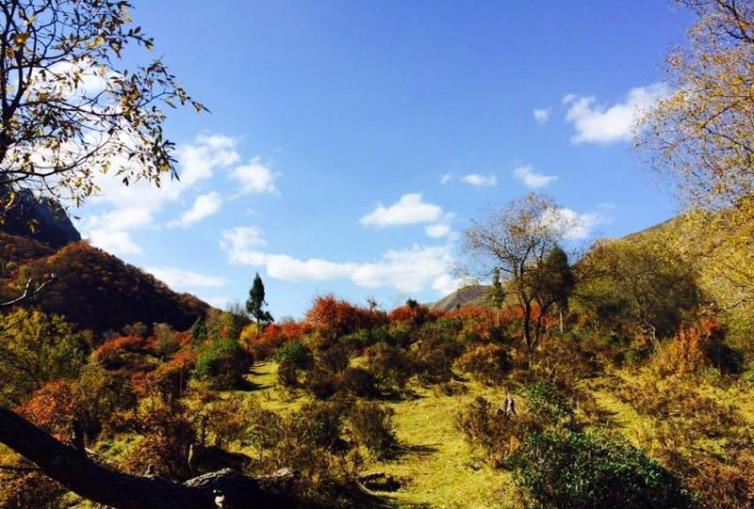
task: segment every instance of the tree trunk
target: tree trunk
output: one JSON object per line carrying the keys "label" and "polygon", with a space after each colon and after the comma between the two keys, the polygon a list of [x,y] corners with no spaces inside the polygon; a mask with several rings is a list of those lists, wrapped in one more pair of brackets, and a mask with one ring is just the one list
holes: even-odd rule
{"label": "tree trunk", "polygon": [[208,474],[189,480],[182,484],[158,477],[139,477],[115,471],[94,462],[81,451],[62,443],[8,409],[0,407],[0,441],[38,466],[42,472],[58,482],[66,488],[82,497],[104,505],[120,509],[213,509],[218,506],[214,503],[216,492],[225,496],[224,508],[253,508],[296,507],[296,503],[284,492],[290,475],[259,479],[247,477],[228,469]]}

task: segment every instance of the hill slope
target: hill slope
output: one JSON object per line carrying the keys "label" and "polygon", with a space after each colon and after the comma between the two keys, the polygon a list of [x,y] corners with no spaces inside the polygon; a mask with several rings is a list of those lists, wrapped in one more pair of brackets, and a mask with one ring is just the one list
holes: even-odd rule
{"label": "hill slope", "polygon": [[3,263],[0,269],[0,298],[6,300],[18,296],[29,277],[36,282],[43,281],[53,272],[57,278],[35,305],[45,312],[64,315],[66,319],[82,328],[102,332],[108,330],[118,330],[124,326],[136,322],[143,322],[149,325],[155,322],[168,323],[178,329],[187,329],[197,317],[206,313],[210,306],[191,295],[176,293],[152,276],[99,249],[93,247],[84,241],[73,242],[58,250],[29,238],[0,232],[0,254]]}

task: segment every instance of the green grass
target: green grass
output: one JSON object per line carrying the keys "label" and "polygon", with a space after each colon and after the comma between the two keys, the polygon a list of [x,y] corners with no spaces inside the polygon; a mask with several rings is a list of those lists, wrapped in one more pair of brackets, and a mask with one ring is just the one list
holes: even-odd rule
{"label": "green grass", "polygon": [[[488,389],[473,383],[469,383],[470,392],[459,396],[445,396],[431,389],[414,386],[415,396],[409,399],[385,403],[395,410],[394,423],[401,450],[395,459],[384,461],[368,461],[363,473],[382,473],[400,479],[403,484],[400,490],[385,495],[386,502],[402,507],[465,508],[503,508],[512,506],[513,495],[509,474],[491,469],[473,455],[454,425],[457,412],[477,395],[484,395],[496,401],[504,399],[505,391]],[[254,392],[258,400],[265,408],[280,412],[289,412],[305,401],[304,397],[294,398],[276,386],[276,367],[273,362],[255,365],[249,380],[259,387]]]}

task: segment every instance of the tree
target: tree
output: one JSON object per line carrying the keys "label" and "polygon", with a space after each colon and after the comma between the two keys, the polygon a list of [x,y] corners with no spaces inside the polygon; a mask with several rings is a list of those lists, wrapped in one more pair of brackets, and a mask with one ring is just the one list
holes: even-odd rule
{"label": "tree", "polygon": [[267,311],[263,309],[267,304],[265,297],[265,289],[261,278],[257,272],[249,293],[249,297],[246,303],[246,310],[255,320],[259,325],[265,325],[274,321],[272,315]]}
{"label": "tree", "polygon": [[557,297],[545,281],[549,276],[547,258],[557,246],[557,242],[570,228],[569,220],[549,198],[530,193],[526,198],[513,201],[499,211],[492,213],[485,218],[473,221],[471,227],[464,231],[465,251],[470,256],[472,269],[487,276],[497,270],[508,275],[511,292],[515,297],[517,306],[521,309],[523,318],[523,341],[527,356],[533,352],[543,331],[545,317],[553,304],[557,302]]}
{"label": "tree", "polygon": [[700,293],[697,287],[695,270],[673,253],[666,251],[663,246],[651,241],[643,242],[634,239],[597,243],[579,264],[579,283],[574,293],[578,301],[599,325],[607,325],[627,333],[639,331],[653,339],[668,336],[674,333],[684,313],[694,309],[700,302]]}
{"label": "tree", "polygon": [[60,317],[46,315],[40,312],[18,309],[0,318],[0,405],[19,405],[34,391],[40,388],[47,382],[60,378],[75,378],[84,362],[84,342],[82,336],[74,332],[73,328]]}
{"label": "tree", "polygon": [[131,69],[119,66],[124,49],[130,44],[150,49],[154,41],[131,23],[129,2],[121,0],[6,0],[0,3],[0,198],[5,211],[13,207],[16,189],[32,188],[80,203],[97,189],[97,176],[102,173],[113,173],[126,185],[139,178],[158,184],[166,173],[175,177],[173,151],[174,144],[163,134],[164,106],[191,105],[198,111],[206,110],[204,106],[190,97],[160,60],[155,60],[142,67]]}
{"label": "tree", "polygon": [[556,244],[539,266],[540,274],[535,278],[536,292],[536,298],[540,308],[546,308],[553,304],[557,305],[559,314],[559,320],[560,332],[563,333],[563,313],[568,311],[569,297],[575,284],[575,277],[570,268],[567,254]]}
{"label": "tree", "polygon": [[490,302],[496,311],[496,316],[497,326],[500,327],[500,313],[505,301],[505,293],[500,278],[500,269],[496,267],[493,271],[493,275],[492,284],[488,295]]}
{"label": "tree", "polygon": [[734,245],[735,249],[716,259],[714,266],[716,277],[726,279],[736,287],[744,290],[749,303],[754,303],[754,294],[750,290],[754,284],[754,166],[754,72],[754,3],[750,0],[681,0],[696,16],[696,22],[689,31],[689,44],[673,52],[668,59],[668,82],[674,92],[662,100],[641,119],[644,126],[637,139],[638,146],[648,150],[657,169],[676,183],[682,197],[690,208],[718,209],[733,206],[731,210],[711,221],[706,214],[690,216],[711,237],[722,223],[727,224],[728,248]]}

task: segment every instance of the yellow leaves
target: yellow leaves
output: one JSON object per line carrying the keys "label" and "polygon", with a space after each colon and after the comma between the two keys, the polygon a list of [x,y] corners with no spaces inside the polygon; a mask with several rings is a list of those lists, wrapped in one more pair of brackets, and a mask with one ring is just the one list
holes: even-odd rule
{"label": "yellow leaves", "polygon": [[102,36],[98,35],[90,42],[90,48],[94,49],[104,44],[105,40]]}
{"label": "yellow leaves", "polygon": [[13,40],[15,44],[19,47],[21,47],[25,45],[30,36],[30,32],[26,32],[22,33],[18,33],[13,36]]}

